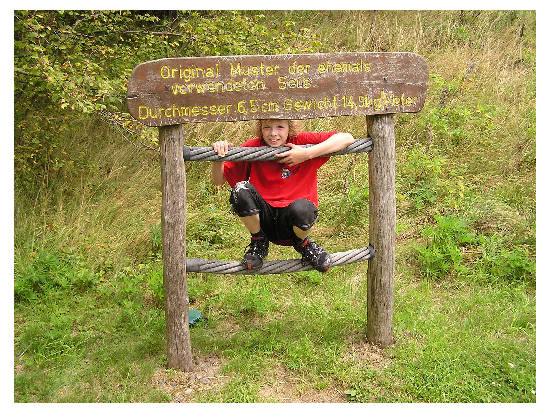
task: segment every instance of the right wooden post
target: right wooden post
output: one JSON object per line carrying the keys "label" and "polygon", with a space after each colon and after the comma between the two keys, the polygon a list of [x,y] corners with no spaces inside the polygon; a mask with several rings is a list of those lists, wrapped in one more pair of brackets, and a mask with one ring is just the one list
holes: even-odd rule
{"label": "right wooden post", "polygon": [[369,261],[367,274],[368,278],[367,313],[367,340],[381,347],[385,347],[393,343],[394,276],[395,264],[396,199],[395,192],[395,163],[396,165],[394,124],[393,115],[379,115],[367,116],[367,127],[368,135],[373,139],[373,149],[369,154],[369,232],[370,242],[375,248],[375,257]]}

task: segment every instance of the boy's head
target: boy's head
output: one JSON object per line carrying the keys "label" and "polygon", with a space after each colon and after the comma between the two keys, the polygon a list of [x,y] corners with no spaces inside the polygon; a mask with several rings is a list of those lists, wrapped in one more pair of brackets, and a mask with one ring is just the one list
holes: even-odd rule
{"label": "boy's head", "polygon": [[284,145],[289,137],[294,137],[301,131],[301,122],[297,120],[264,119],[266,120],[258,120],[256,127],[256,136],[260,137],[269,146],[275,147]]}

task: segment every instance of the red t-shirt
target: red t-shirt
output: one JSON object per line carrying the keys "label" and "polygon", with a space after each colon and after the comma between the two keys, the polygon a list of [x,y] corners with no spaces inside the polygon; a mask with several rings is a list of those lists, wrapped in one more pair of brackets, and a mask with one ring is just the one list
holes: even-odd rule
{"label": "red t-shirt", "polygon": [[[327,157],[318,157],[301,163],[292,167],[274,161],[236,162],[224,161],[224,177],[232,188],[239,181],[248,181],[253,184],[267,203],[274,207],[284,207],[298,199],[308,199],[318,207],[317,180],[317,170],[331,158]],[[301,132],[297,136],[288,138],[287,142],[298,145],[315,144],[325,141],[337,131],[319,133],[307,132]],[[252,147],[267,146],[263,140],[259,138],[247,140],[241,147]]]}

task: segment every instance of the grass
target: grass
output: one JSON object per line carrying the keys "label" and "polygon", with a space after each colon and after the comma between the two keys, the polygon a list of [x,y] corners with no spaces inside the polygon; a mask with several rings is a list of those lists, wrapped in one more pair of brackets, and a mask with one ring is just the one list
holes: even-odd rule
{"label": "grass", "polygon": [[[14,401],[19,402],[305,402],[536,403],[536,277],[535,12],[384,11],[346,12],[281,11],[265,13],[309,30],[313,51],[412,51],[422,54],[429,63],[430,81],[426,105],[419,114],[395,116],[397,143],[397,237],[394,326],[395,344],[382,350],[366,342],[366,263],[336,268],[324,275],[314,272],[284,275],[231,276],[208,274],[187,274],[190,304],[208,318],[190,331],[196,368],[191,374],[166,369],[160,226],[161,186],[157,152],[141,149],[119,138],[117,131],[82,118],[65,138],[64,150],[75,161],[71,170],[59,171],[37,195],[15,192],[14,309]],[[333,251],[363,246],[368,238],[368,183],[367,154],[334,158],[320,170],[319,184],[321,212],[314,239]],[[190,162],[187,166],[187,256],[222,259],[240,257],[248,236],[228,210],[228,190],[213,188],[207,181],[208,165]],[[240,143],[251,134],[250,122],[193,125],[187,128],[187,143],[202,147],[222,135]],[[346,130],[361,138],[366,134],[363,116],[308,120],[307,130]],[[273,247],[269,259],[295,257],[289,248]],[[349,25],[333,25],[334,19],[345,19]]]}
{"label": "grass", "polygon": [[[21,402],[125,402],[149,400],[158,402],[168,400],[150,387],[147,382],[160,360],[154,356],[155,349],[163,347],[164,326],[162,312],[159,308],[148,307],[136,299],[136,278],[127,278],[101,282],[100,286],[75,295],[53,290],[24,306],[16,306],[16,330],[21,331],[15,335],[16,358],[15,389],[25,389],[25,394],[15,393],[15,400]],[[18,329],[19,324],[25,324],[28,328]],[[113,299],[118,305],[113,306]]]}
{"label": "grass", "polygon": [[[434,282],[427,280],[414,281],[402,272],[396,281],[395,332],[396,344],[384,350],[373,349],[364,342],[366,281],[360,268],[333,269],[330,274],[319,279],[316,274],[265,276],[251,277],[189,274],[192,307],[201,310],[208,320],[191,330],[194,355],[200,358],[215,357],[224,362],[221,376],[231,379],[196,396],[200,402],[261,402],[275,383],[285,382],[284,395],[293,400],[313,399],[329,389],[334,391],[331,401],[378,402],[533,402],[535,398],[535,298],[522,286],[472,286],[454,281]],[[15,399],[22,402],[163,402],[171,399],[153,385],[151,377],[165,362],[164,315],[147,278],[158,269],[158,262],[127,269],[75,295],[50,289],[38,299],[16,304],[16,352]]]}

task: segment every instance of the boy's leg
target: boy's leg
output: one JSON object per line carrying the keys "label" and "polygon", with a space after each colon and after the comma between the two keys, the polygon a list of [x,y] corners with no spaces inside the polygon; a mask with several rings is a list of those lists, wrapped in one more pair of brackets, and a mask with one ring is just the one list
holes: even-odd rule
{"label": "boy's leg", "polygon": [[305,231],[294,225],[293,226],[293,230],[294,234],[298,239],[302,240],[306,238],[309,234],[311,231],[311,229]]}
{"label": "boy's leg", "polygon": [[263,260],[268,254],[269,241],[268,236],[262,228],[262,223],[269,228],[266,223],[269,219],[271,207],[264,201],[253,185],[248,182],[244,181],[236,184],[231,193],[230,201],[233,211],[238,215],[245,226],[251,234],[251,241],[247,248],[242,262],[245,267],[249,269],[255,269],[260,268],[263,264]]}
{"label": "boy's leg", "polygon": [[259,214],[255,214],[257,215],[246,216],[244,217],[240,217],[241,222],[242,222],[251,234],[259,233],[257,232],[261,231],[261,228],[260,219]]}
{"label": "boy's leg", "polygon": [[303,239],[308,235],[312,227],[318,221],[318,208],[311,201],[304,199],[297,199],[286,207],[282,208],[278,208],[278,224],[279,222],[278,234],[280,239],[290,238],[294,239],[295,237]]}
{"label": "boy's leg", "polygon": [[330,266],[330,254],[317,244],[309,239],[309,234],[312,227],[318,218],[318,208],[309,200],[300,199],[295,201],[285,208],[281,216],[288,223],[292,225],[294,245],[295,250],[299,252],[302,256],[302,261],[310,263],[313,267],[319,271],[324,272],[328,270]]}

